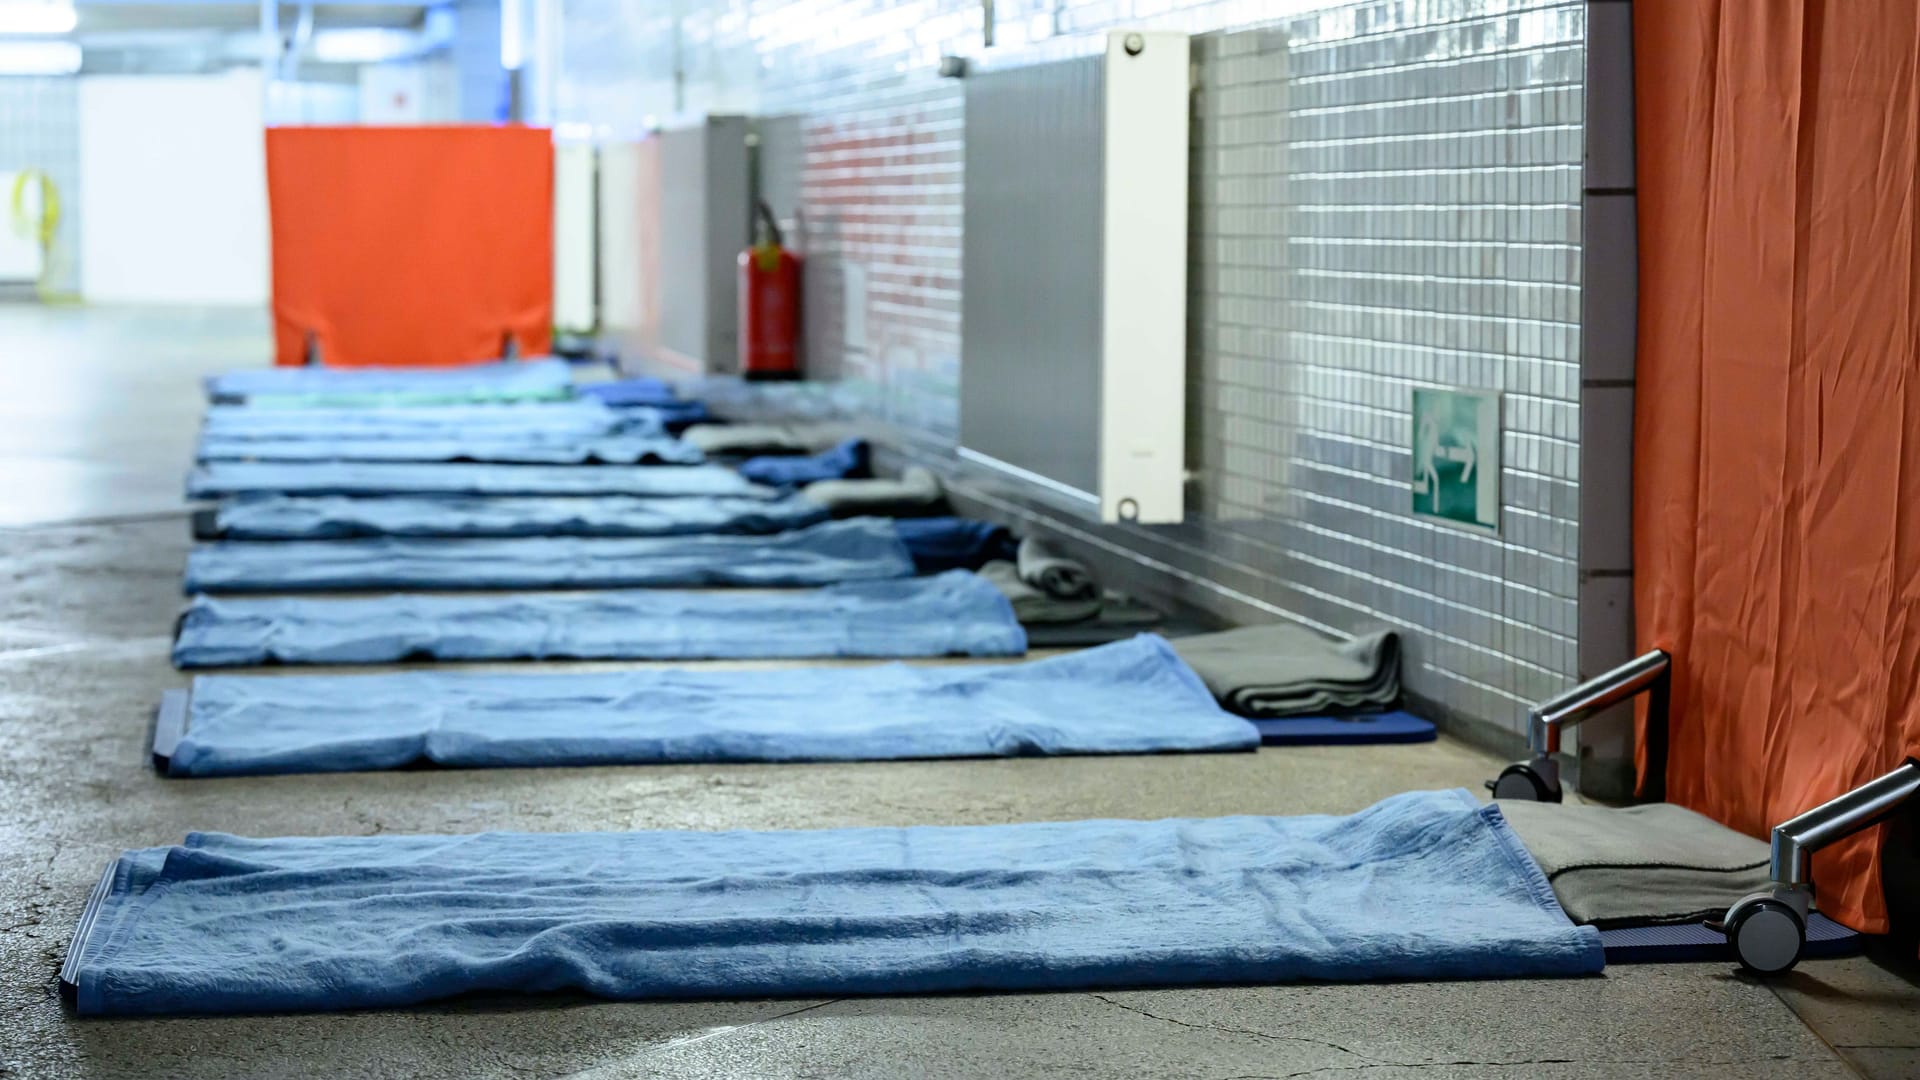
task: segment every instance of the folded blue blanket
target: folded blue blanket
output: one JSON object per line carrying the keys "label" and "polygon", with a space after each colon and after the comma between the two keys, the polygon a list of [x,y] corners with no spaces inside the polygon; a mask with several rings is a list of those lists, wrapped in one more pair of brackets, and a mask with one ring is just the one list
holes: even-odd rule
{"label": "folded blue blanket", "polygon": [[846,519],[770,536],[702,535],[630,538],[532,537],[502,539],[378,538],[312,541],[228,541],[199,545],[189,552],[185,581],[186,592],[288,592],[410,588],[455,590],[680,586],[804,586],[911,576],[914,562],[889,522],[878,519]]}
{"label": "folded blue blanket", "polygon": [[667,430],[656,409],[614,409],[592,399],[503,405],[496,404],[427,406],[408,408],[344,408],[270,409],[239,405],[209,407],[201,430],[205,439],[235,440],[252,439],[278,441],[304,439],[430,439],[483,436],[571,440],[618,434],[661,436]]}
{"label": "folded blue blanket", "polygon": [[956,517],[900,518],[895,526],[912,555],[919,573],[933,573],[951,569],[978,570],[990,561],[1015,559],[1017,549],[1016,543],[1007,527],[989,522]]}
{"label": "folded blue blanket", "polygon": [[453,767],[511,767],[688,762],[774,762],[1254,750],[1260,739],[1250,723],[1225,711],[1163,640],[1146,636],[1089,650],[1015,665],[732,671],[651,670],[587,675],[409,674],[365,676],[204,677],[194,680],[185,733],[165,755],[167,774],[180,777],[391,769],[424,762]]}
{"label": "folded blue blanket", "polygon": [[187,498],[206,499],[253,493],[317,495],[542,495],[739,496],[778,497],[778,491],[752,483],[724,466],[642,467],[610,466],[592,467],[462,463],[320,462],[227,462],[210,462],[194,469],[187,479]]}
{"label": "folded blue blanket", "polygon": [[859,478],[871,475],[870,461],[871,455],[870,447],[865,439],[847,439],[822,453],[810,455],[770,455],[751,458],[739,465],[738,470],[743,476],[757,483],[784,488],[796,488],[821,480]]}
{"label": "folded blue blanket", "polygon": [[714,417],[705,403],[697,400],[668,402],[640,405],[630,405],[616,401],[610,402],[619,412],[636,415],[645,415],[659,423],[669,432],[677,433],[692,425],[714,421]]}
{"label": "folded blue blanket", "polygon": [[705,461],[700,449],[670,436],[620,434],[570,438],[528,437],[503,433],[482,433],[435,438],[303,438],[278,440],[202,437],[196,453],[197,461],[323,462],[330,461],[373,462],[465,462],[539,464],[695,465]]}
{"label": "folded blue blanket", "polygon": [[214,511],[213,532],[224,539],[314,539],[375,536],[512,537],[521,536],[656,536],[700,534],[764,534],[802,528],[828,519],[827,508],[799,494],[771,500],[736,496],[668,498],[617,496],[540,497],[536,496],[309,496],[253,495],[223,500]]}
{"label": "folded blue blanket", "polygon": [[933,577],[847,583],[819,589],[744,593],[643,590],[455,596],[398,595],[351,599],[195,597],[180,621],[172,658],[180,668],[283,663],[382,663],[422,657],[441,660],[576,659],[667,659],[984,656],[1020,655],[1026,639],[1005,597],[988,583],[962,571]]}
{"label": "folded blue blanket", "polygon": [[1498,810],[1460,791],[1398,794],[1352,816],[1253,817],[777,832],[662,832],[254,839],[194,832],[179,846],[127,852],[110,867],[76,934],[62,975],[82,1016],[398,1007],[476,991],[581,991],[607,999],[786,997],[1431,978],[1570,976],[1598,972],[1605,962],[1598,931],[1573,925]]}
{"label": "folded blue blanket", "polygon": [[571,391],[571,371],[563,360],[549,358],[440,368],[288,366],[238,370],[208,377],[204,384],[209,398],[246,398],[258,395],[299,395],[340,393],[371,394],[380,393],[473,394],[503,398],[526,394],[544,397],[558,391]]}
{"label": "folded blue blanket", "polygon": [[678,403],[678,396],[673,386],[664,380],[648,376],[638,376],[614,381],[582,383],[575,389],[578,394],[616,406],[651,405],[672,405]]}

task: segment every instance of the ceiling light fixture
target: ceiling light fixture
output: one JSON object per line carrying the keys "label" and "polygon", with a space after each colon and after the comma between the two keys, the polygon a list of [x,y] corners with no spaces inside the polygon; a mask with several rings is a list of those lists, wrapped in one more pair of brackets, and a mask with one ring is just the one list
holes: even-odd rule
{"label": "ceiling light fixture", "polygon": [[71,32],[77,24],[77,15],[74,6],[65,0],[0,0],[0,35],[57,35]]}

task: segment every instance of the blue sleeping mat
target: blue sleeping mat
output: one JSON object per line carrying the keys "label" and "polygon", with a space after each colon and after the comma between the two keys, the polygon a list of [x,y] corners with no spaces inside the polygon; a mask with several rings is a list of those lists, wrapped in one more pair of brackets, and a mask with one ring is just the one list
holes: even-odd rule
{"label": "blue sleeping mat", "polygon": [[[172,777],[194,777],[390,769],[423,763],[452,767],[513,767],[711,762],[790,762],[1254,750],[1258,736],[1246,721],[1224,711],[1162,638],[1146,637],[1025,664],[923,667],[900,665],[760,671],[643,670],[604,674],[525,675],[412,673],[374,676],[202,677],[195,680],[179,737],[156,726],[156,762]],[[1017,644],[1017,634],[1002,630],[997,645]]]}
{"label": "blue sleeping mat", "polygon": [[248,406],[214,406],[207,411],[201,431],[204,439],[235,440],[435,439],[481,435],[529,438],[574,439],[615,434],[663,435],[667,429],[654,410],[614,409],[591,399],[511,405],[457,405],[404,408],[358,408],[266,409]]}
{"label": "blue sleeping mat", "polygon": [[379,663],[418,658],[445,660],[560,659],[663,659],[975,656],[1020,655],[1026,639],[1001,592],[965,571],[937,576],[850,583],[820,589],[746,593],[622,590],[577,593],[450,596],[401,595],[350,599],[195,597],[180,621],[172,658],[179,667],[233,666],[266,663]]}
{"label": "blue sleeping mat", "polygon": [[619,495],[665,497],[694,496],[738,496],[779,497],[777,490],[753,484],[733,470],[715,465],[664,467],[607,466],[588,468],[560,465],[351,462],[261,462],[227,461],[203,464],[188,474],[187,498],[207,499],[246,494],[362,495]]}
{"label": "blue sleeping mat", "polygon": [[241,496],[218,503],[203,531],[205,536],[239,540],[281,540],[384,536],[502,537],[531,536],[655,536],[705,534],[766,534],[801,528],[827,520],[827,508],[799,494],[771,500],[736,496],[669,498],[614,496],[541,497],[431,496],[264,496]]}
{"label": "blue sleeping mat", "polygon": [[198,461],[322,462],[331,461],[384,462],[468,462],[534,464],[695,465],[705,461],[700,449],[671,436],[622,434],[562,438],[483,433],[442,438],[306,438],[275,440],[202,437],[195,454]]}
{"label": "blue sleeping mat", "polygon": [[445,396],[449,399],[506,400],[522,397],[548,397],[571,393],[572,375],[564,360],[550,359],[510,361],[439,368],[286,366],[238,370],[208,377],[204,384],[208,397],[216,400],[245,399],[263,395],[282,397],[337,394],[384,394]]}
{"label": "blue sleeping mat", "polygon": [[1434,742],[1438,734],[1433,723],[1409,713],[1397,710],[1381,713],[1315,717],[1294,717],[1252,720],[1253,724],[1260,732],[1263,745],[1346,745]]}
{"label": "blue sleeping mat", "polygon": [[1354,815],[751,832],[520,833],[259,839],[193,832],[178,846],[127,851],[107,869],[84,911],[60,977],[80,1015],[218,1013],[406,1006],[476,991],[533,993],[572,990],[610,999],[790,997],[1436,978],[1507,978],[1593,974],[1605,964],[1598,932],[1572,924],[1499,812],[1459,790],[1396,795]]}
{"label": "blue sleeping mat", "polygon": [[826,522],[800,530],[766,536],[700,535],[626,538],[584,537],[530,537],[495,539],[385,537],[313,541],[223,541],[195,546],[187,556],[185,592],[291,592],[411,588],[448,590],[697,586],[786,587],[905,577],[915,573],[911,555],[888,521],[868,518]]}

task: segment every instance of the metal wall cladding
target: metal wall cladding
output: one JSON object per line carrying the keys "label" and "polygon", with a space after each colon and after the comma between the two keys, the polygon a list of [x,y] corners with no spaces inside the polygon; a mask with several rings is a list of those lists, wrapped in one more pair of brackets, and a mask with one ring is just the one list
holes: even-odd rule
{"label": "metal wall cladding", "polygon": [[1102,273],[1104,218],[1105,56],[1099,55],[983,73],[965,79],[963,222],[960,444],[967,449],[1087,493],[1099,492],[1103,342]]}
{"label": "metal wall cladding", "polygon": [[[0,77],[0,174],[36,168],[45,172],[55,185],[62,202],[62,215],[56,234],[47,285],[60,293],[78,289],[78,247],[79,149],[78,81],[72,78]],[[12,216],[12,190],[0,191],[0,228],[10,227]]]}
{"label": "metal wall cladding", "polygon": [[[1408,630],[1407,688],[1455,712],[1521,731],[1526,704],[1570,684],[1576,672],[1580,210],[1585,4],[1582,0],[999,0],[996,39],[1004,46],[1131,25],[1195,33],[1188,440],[1195,474],[1187,525],[1103,534],[1208,583],[1182,585],[1196,600],[1243,616],[1256,608],[1340,631],[1385,624]],[[730,57],[749,45],[758,58],[760,111],[802,116],[799,192],[809,264],[808,361],[851,382],[884,420],[955,439],[960,381],[965,105],[961,84],[933,75],[940,54],[978,50],[981,11],[975,0],[707,0],[697,21],[709,49]],[[1490,539],[1407,516],[1411,389],[1451,384],[1504,392],[1502,535]],[[599,99],[589,75],[574,100]],[[614,0],[581,4],[605,18]],[[628,93],[623,109],[655,108]]]}

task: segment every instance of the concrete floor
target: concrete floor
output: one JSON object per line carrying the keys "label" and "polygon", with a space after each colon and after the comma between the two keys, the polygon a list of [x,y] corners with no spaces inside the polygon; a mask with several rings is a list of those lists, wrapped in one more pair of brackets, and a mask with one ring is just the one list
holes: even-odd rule
{"label": "concrete floor", "polygon": [[187,535],[179,488],[200,406],[196,375],[266,358],[265,318],[256,313],[0,310],[0,772],[0,1062],[0,1075],[28,1077],[582,1076],[1020,1076],[1275,1078],[1365,1073],[1371,1077],[1909,1077],[1920,1075],[1920,993],[1911,968],[1867,959],[1809,963],[1775,987],[1744,979],[1725,964],[1613,968],[1602,977],[1568,980],[672,1004],[510,999],[366,1014],[79,1022],[58,1003],[57,970],[88,888],[119,849],[173,843],[192,828],[271,834],[948,824],[1051,819],[1350,811],[1407,788],[1477,785],[1498,763],[1461,743],[1192,757],[422,772],[193,781],[163,781],[147,766],[147,723],[160,691],[186,682],[166,661]]}

